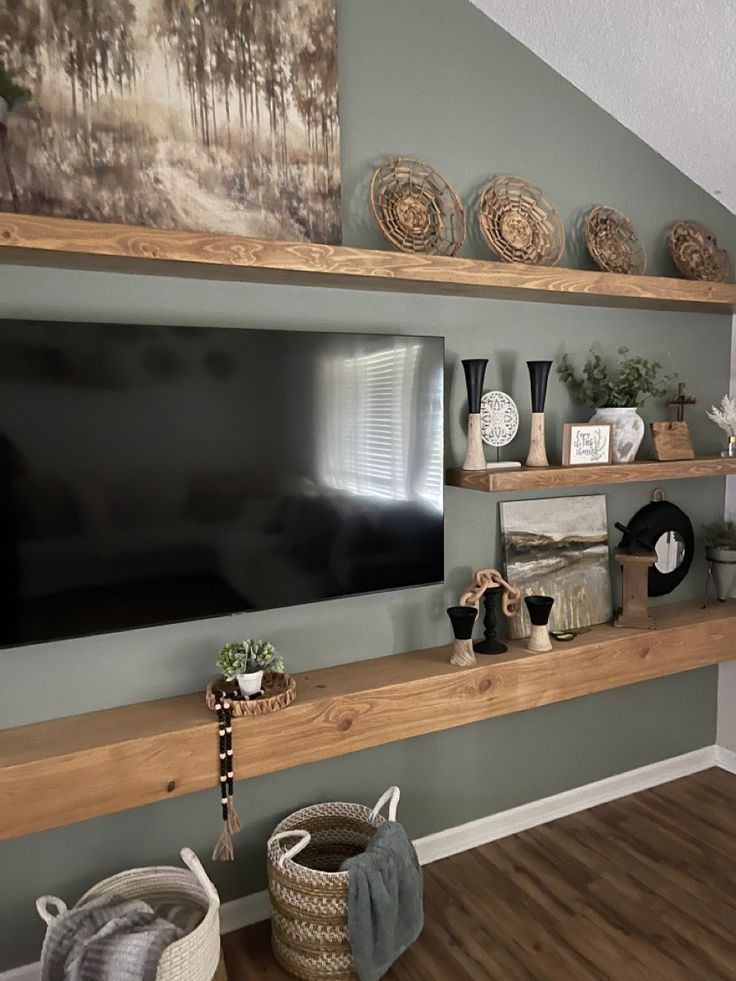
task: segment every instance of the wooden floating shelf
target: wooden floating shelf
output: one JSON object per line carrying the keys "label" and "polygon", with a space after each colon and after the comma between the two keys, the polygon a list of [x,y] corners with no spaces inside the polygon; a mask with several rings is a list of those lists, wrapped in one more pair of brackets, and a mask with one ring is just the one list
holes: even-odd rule
{"label": "wooden floating shelf", "polygon": [[[262,718],[240,719],[234,721],[235,772],[240,780],[490,718],[719,663],[736,657],[736,600],[702,610],[695,602],[656,607],[657,631],[623,630],[604,624],[545,654],[529,654],[521,642],[512,642],[506,655],[479,658],[478,666],[460,669],[449,664],[451,647],[440,647],[336,666],[297,675],[297,700],[290,708]],[[217,786],[218,769],[215,715],[206,709],[202,692],[0,731],[0,839],[9,839]]]}
{"label": "wooden floating shelf", "polygon": [[181,263],[184,274],[226,275],[230,278],[285,284],[561,302],[565,303],[727,313],[736,312],[736,285],[661,277],[620,275],[596,271],[522,265],[453,257],[426,256],[299,242],[285,242],[205,233],[131,227],[117,224],[2,213],[0,217],[0,246],[24,260],[50,253],[72,257],[106,257],[108,263],[102,268],[131,269],[132,260],[145,260],[149,270],[170,273]]}
{"label": "wooden floating shelf", "polygon": [[639,460],[629,464],[594,465],[588,466],[553,466],[541,468],[524,467],[503,471],[496,470],[474,471],[453,468],[446,471],[446,483],[451,486],[487,492],[514,491],[605,485],[622,483],[684,479],[704,477],[725,476],[736,474],[736,458],[723,458],[719,456],[703,456],[693,460],[673,461]]}

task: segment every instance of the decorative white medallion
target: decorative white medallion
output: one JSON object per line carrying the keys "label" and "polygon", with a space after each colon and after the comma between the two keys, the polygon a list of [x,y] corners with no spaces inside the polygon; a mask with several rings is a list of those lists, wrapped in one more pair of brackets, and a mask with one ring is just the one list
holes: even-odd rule
{"label": "decorative white medallion", "polygon": [[514,401],[505,393],[498,391],[492,391],[482,395],[480,412],[481,422],[481,437],[486,444],[495,447],[502,447],[511,442],[517,434],[519,426],[519,416],[518,409]]}

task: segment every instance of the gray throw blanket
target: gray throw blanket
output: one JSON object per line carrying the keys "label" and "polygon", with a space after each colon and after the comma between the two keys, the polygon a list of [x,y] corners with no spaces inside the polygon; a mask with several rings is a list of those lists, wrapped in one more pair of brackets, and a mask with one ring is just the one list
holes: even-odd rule
{"label": "gray throw blanket", "polygon": [[48,926],[41,957],[41,981],[155,981],[160,959],[166,947],[183,936],[184,932],[176,925],[157,916],[146,902],[113,896],[106,896],[92,900],[81,907],[65,911],[53,919]]}
{"label": "gray throw blanket", "polygon": [[378,981],[421,932],[423,925],[423,879],[416,852],[403,827],[395,822],[388,822],[379,828],[364,852],[343,862],[340,870],[350,872],[348,899],[348,926],[352,954],[360,981]]}

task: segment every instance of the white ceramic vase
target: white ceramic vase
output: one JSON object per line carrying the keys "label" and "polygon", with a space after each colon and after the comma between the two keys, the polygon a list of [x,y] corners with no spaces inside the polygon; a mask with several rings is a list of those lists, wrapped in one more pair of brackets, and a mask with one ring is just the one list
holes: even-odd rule
{"label": "white ceramic vase", "polygon": [[630,463],[634,461],[642,442],[645,431],[645,425],[636,408],[603,407],[598,409],[589,421],[593,423],[600,424],[612,423],[612,458],[614,463]]}
{"label": "white ceramic vase", "polygon": [[245,696],[251,696],[258,693],[262,687],[262,680],[264,672],[262,671],[239,674],[236,677],[241,693]]}

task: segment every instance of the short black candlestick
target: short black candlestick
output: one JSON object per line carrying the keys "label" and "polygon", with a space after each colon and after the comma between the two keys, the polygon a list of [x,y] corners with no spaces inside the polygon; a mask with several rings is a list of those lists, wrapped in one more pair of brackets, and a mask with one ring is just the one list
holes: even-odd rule
{"label": "short black candlestick", "polygon": [[501,586],[487,588],[484,594],[484,639],[473,646],[476,653],[493,655],[503,653],[508,650],[507,646],[497,641],[496,636],[497,625],[496,614],[496,597],[503,591]]}

